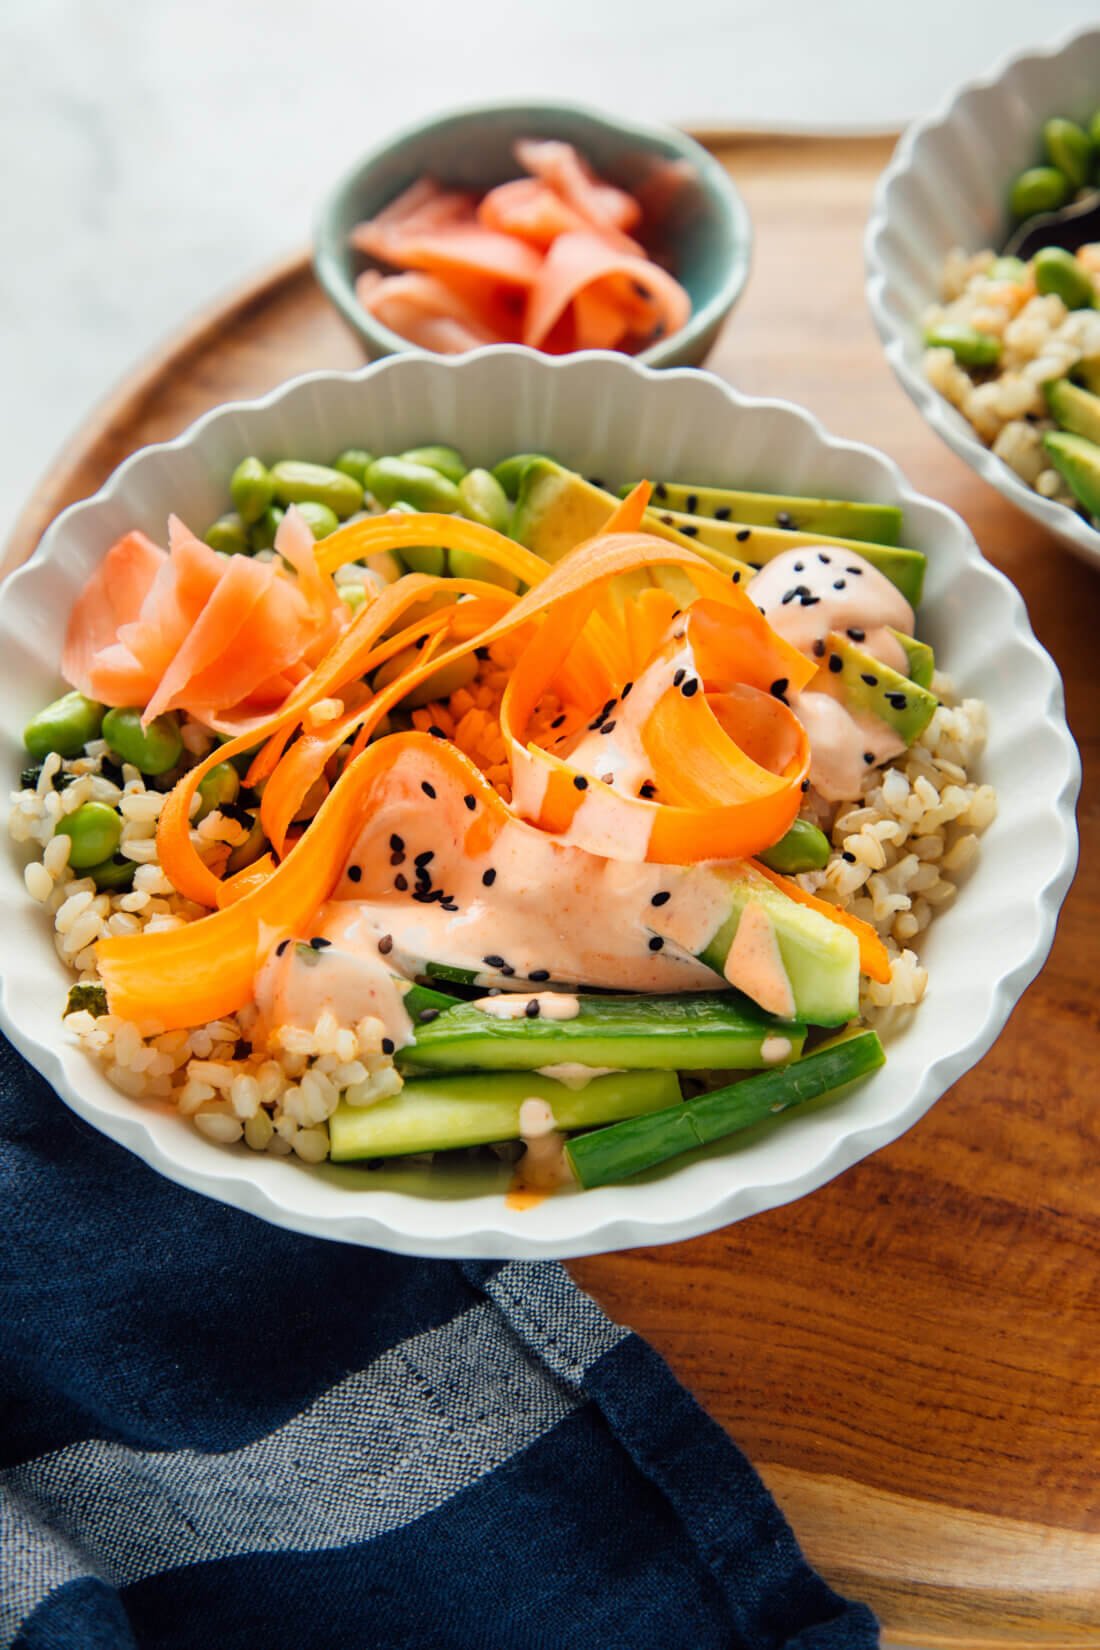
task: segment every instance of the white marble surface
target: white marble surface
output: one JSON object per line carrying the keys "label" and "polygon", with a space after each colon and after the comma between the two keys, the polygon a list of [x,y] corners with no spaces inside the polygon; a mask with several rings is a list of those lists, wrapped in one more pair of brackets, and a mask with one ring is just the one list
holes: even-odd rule
{"label": "white marble surface", "polygon": [[877,0],[678,0],[674,8],[648,0],[419,0],[415,6],[343,0],[2,0],[0,7],[0,146],[6,169],[0,216],[0,313],[5,317],[0,465],[0,540],[33,482],[96,400],[150,347],[210,297],[280,253],[305,242],[316,200],[368,144],[434,109],[487,97],[560,96],[697,127],[892,128],[934,103],[958,80],[984,70],[1002,55],[1096,19],[1095,0],[923,0],[919,8]]}

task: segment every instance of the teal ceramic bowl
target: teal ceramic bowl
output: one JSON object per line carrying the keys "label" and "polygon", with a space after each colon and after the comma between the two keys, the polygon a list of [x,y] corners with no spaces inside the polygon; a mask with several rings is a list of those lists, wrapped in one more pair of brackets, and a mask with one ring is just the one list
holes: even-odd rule
{"label": "teal ceramic bowl", "polygon": [[739,193],[720,164],[692,139],[671,128],[644,127],[569,104],[526,103],[477,106],[450,113],[404,131],[367,155],[337,184],[322,206],[316,223],[314,265],[321,286],[374,358],[417,348],[366,313],[357,300],[354,281],[369,261],[351,247],[349,235],[356,224],[374,214],[418,178],[428,173],[446,184],[482,191],[521,174],[512,151],[518,137],[556,138],[573,143],[603,178],[632,191],[639,189],[660,162],[688,162],[691,172],[667,213],[647,236],[648,249],[678,277],[693,302],[688,325],[658,341],[636,358],[650,366],[696,365],[702,361],[745,285],[750,265],[752,234],[749,216]]}

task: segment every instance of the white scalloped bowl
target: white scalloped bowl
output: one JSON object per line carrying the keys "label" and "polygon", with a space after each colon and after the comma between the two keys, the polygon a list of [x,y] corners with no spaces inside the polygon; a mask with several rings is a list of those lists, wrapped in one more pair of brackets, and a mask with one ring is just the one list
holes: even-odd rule
{"label": "white scalloped bowl", "polygon": [[935,432],[990,485],[1085,560],[1100,568],[1100,533],[1069,507],[1039,496],[981,442],[968,421],[928,383],[922,369],[922,319],[927,306],[938,300],[940,275],[946,255],[955,246],[971,251],[1002,244],[1009,230],[1004,207],[1012,178],[1035,161],[1043,121],[1058,113],[1087,122],[1100,100],[1100,27],[1078,32],[1056,48],[1012,57],[983,79],[963,85],[938,111],[908,127],[877,187],[865,237],[868,302],[888,360],[902,385]]}
{"label": "white scalloped bowl", "polygon": [[507,1208],[502,1191],[448,1172],[412,1175],[303,1164],[215,1146],[170,1110],[124,1098],[62,1033],[59,1017],[67,984],[44,913],[24,892],[21,855],[10,846],[0,854],[0,1020],[11,1038],[81,1117],[180,1183],[287,1227],[340,1240],[427,1255],[562,1257],[688,1237],[805,1194],[903,1132],[987,1050],[1046,956],[1075,859],[1077,755],[1063,719],[1061,678],[1032,633],[1019,594],[980,554],[964,523],[949,510],[912,492],[892,462],[865,447],[832,439],[808,414],[789,404],[743,398],[712,376],[688,370],[655,372],[614,355],[590,354],[557,360],[502,347],[451,360],[404,354],[351,374],[320,373],[296,379],[261,400],[218,408],[175,441],[135,453],[94,498],[71,507],[51,526],[31,562],[9,579],[0,596],[0,691],[4,773],[19,767],[23,721],[58,690],[57,666],[66,615],[83,581],[117,534],[136,525],[157,536],[173,509],[199,527],[222,509],[229,474],[241,455],[252,451],[322,458],[349,445],[395,451],[431,440],[458,444],[473,462],[490,463],[511,450],[544,450],[607,478],[678,474],[712,482],[900,503],[905,510],[905,539],[930,557],[921,627],[963,692],[989,701],[992,732],[983,771],[1000,793],[1001,812],[966,888],[933,925],[926,948],[931,988],[907,1030],[891,1042],[887,1067],[837,1102],[706,1153],[640,1183],[557,1197],[525,1212]]}

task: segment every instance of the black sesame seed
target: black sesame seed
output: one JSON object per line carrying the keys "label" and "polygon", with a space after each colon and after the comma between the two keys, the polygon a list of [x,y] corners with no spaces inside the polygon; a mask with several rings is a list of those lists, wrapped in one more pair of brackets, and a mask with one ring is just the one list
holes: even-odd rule
{"label": "black sesame seed", "polygon": [[858,643],[865,641],[865,632],[862,628],[849,627],[846,632],[849,638]]}
{"label": "black sesame seed", "polygon": [[629,695],[632,690],[634,684],[632,680],[625,683],[621,691],[621,698],[624,699]]}
{"label": "black sesame seed", "polygon": [[488,647],[479,646],[474,650],[476,658],[482,661],[488,661],[490,657],[490,653]]}
{"label": "black sesame seed", "polygon": [[588,788],[588,781],[586,777],[582,775],[578,775],[574,777],[573,783],[575,788],[582,791]]}
{"label": "black sesame seed", "polygon": [[387,1055],[392,1055],[395,1051],[396,1046],[394,1040],[388,1037],[383,1037],[381,1044],[382,1052]]}
{"label": "black sesame seed", "polygon": [[482,874],[482,882],[484,886],[489,887],[495,882],[497,873],[495,868],[490,867]]}
{"label": "black sesame seed", "polygon": [[776,525],[783,529],[791,529],[794,524],[793,519],[788,511],[780,511],[776,513]]}
{"label": "black sesame seed", "polygon": [[437,794],[435,788],[427,781],[422,781],[421,786],[422,792],[431,799],[435,799]]}
{"label": "black sesame seed", "polygon": [[545,969],[530,970],[528,977],[531,981],[538,982],[548,981],[550,977],[550,971]]}
{"label": "black sesame seed", "polygon": [[347,875],[349,880],[354,883],[360,882],[362,878],[362,870],[360,866],[356,865],[349,865],[347,869]]}
{"label": "black sesame seed", "polygon": [[771,694],[782,702],[786,703],[786,696],[789,686],[789,678],[779,678],[772,682],[769,690]]}
{"label": "black sesame seed", "polygon": [[418,1015],[418,1018],[421,1023],[429,1023],[439,1017],[440,1010],[432,1007],[428,1007],[421,1010]]}
{"label": "black sesame seed", "polygon": [[434,851],[430,850],[427,850],[415,855],[414,863],[419,869],[429,864],[434,859]]}
{"label": "black sesame seed", "polygon": [[453,913],[459,909],[457,902],[453,898],[453,896],[448,896],[440,901],[440,908]]}
{"label": "black sesame seed", "polygon": [[845,850],[842,853],[843,860],[849,863],[855,863],[856,856],[849,851]]}
{"label": "black sesame seed", "polygon": [[781,605],[787,605],[801,594],[801,587],[794,587],[785,592],[781,600]]}
{"label": "black sesame seed", "polygon": [[839,654],[834,653],[829,656],[829,670],[834,673],[840,673],[843,669],[843,661]]}
{"label": "black sesame seed", "polygon": [[275,952],[276,956],[280,957],[284,954],[291,942],[289,938],[280,941],[275,948]]}
{"label": "black sesame seed", "polygon": [[[604,485],[603,478],[596,476],[589,476],[588,481],[591,486],[603,489]],[[644,289],[640,291],[640,295],[648,298],[649,294]]]}
{"label": "black sesame seed", "polygon": [[740,570],[735,570],[732,574],[732,582],[735,584],[739,584],[741,580],[742,575]]}
{"label": "black sesame seed", "polygon": [[393,946],[393,939],[391,935],[387,934],[382,936],[378,941],[378,950],[380,954],[387,955],[392,952]]}
{"label": "black sesame seed", "polygon": [[473,811],[476,809],[476,800],[475,796],[471,794],[466,794],[463,799],[465,805],[468,810]]}
{"label": "black sesame seed", "polygon": [[817,596],[806,594],[801,597],[801,607],[807,607],[817,605],[821,599]]}
{"label": "black sesame seed", "polygon": [[564,723],[566,719],[565,715],[563,712],[553,720],[550,724],[551,729],[556,729],[561,727]]}
{"label": "black sesame seed", "polygon": [[725,506],[720,506],[714,512],[714,516],[716,520],[725,521],[730,519],[732,512],[731,507]]}
{"label": "black sesame seed", "polygon": [[680,616],[682,609],[678,608],[674,610],[674,611],[671,617],[674,620]]}
{"label": "black sesame seed", "polygon": [[603,735],[608,735],[612,733],[616,725],[615,719],[606,722],[598,731]]}
{"label": "black sesame seed", "polygon": [[819,551],[818,556],[819,561],[827,565],[831,563],[831,557],[827,554]]}
{"label": "black sesame seed", "polygon": [[833,582],[833,588],[838,591],[841,591],[847,588],[846,580],[840,579]]}
{"label": "black sesame seed", "polygon": [[861,673],[861,680],[869,686],[874,687],[878,685],[878,677],[871,673]]}
{"label": "black sesame seed", "polygon": [[504,961],[503,957],[497,954],[488,954],[483,957],[483,962],[488,966],[499,968],[504,965]]}
{"label": "black sesame seed", "polygon": [[666,485],[662,482],[658,482],[655,486],[654,495],[657,499],[662,500],[667,497],[667,490]]}
{"label": "black sesame seed", "polygon": [[431,724],[428,731],[431,736],[437,738],[447,738],[444,730],[436,724]]}
{"label": "black sesame seed", "polygon": [[650,799],[655,795],[656,787],[653,782],[647,780],[639,787],[639,796],[645,799]]}
{"label": "black sesame seed", "polygon": [[888,703],[896,709],[903,710],[907,707],[907,698],[905,694],[901,692],[888,692],[885,696]]}
{"label": "black sesame seed", "polygon": [[863,762],[869,766],[874,764],[875,758],[873,752],[863,752]]}
{"label": "black sesame seed", "polygon": [[693,677],[684,683],[681,690],[682,694],[685,698],[691,698],[698,692],[700,684],[699,679]]}
{"label": "black sesame seed", "polygon": [[689,525],[683,525],[680,529],[684,536],[691,538],[697,537],[699,530],[698,525],[693,524]]}
{"label": "black sesame seed", "polygon": [[394,833],[390,835],[389,845],[392,851],[397,852],[402,852],[405,847],[405,843],[403,839],[400,835]]}
{"label": "black sesame seed", "polygon": [[673,679],[673,685],[679,688],[685,677],[687,671],[683,668],[679,668],[675,673]]}
{"label": "black sesame seed", "polygon": [[687,513],[692,514],[696,513],[698,508],[698,497],[694,492],[686,496],[685,509]]}
{"label": "black sesame seed", "polygon": [[824,657],[826,650],[824,641],[819,638],[813,642],[813,652],[815,656],[819,658]]}
{"label": "black sesame seed", "polygon": [[540,1010],[540,1004],[536,998],[531,998],[527,1003],[525,1007],[525,1016],[530,1019],[539,1018]]}
{"label": "black sesame seed", "polygon": [[403,863],[405,858],[405,854],[399,851],[390,855],[390,864],[395,866]]}
{"label": "black sesame seed", "polygon": [[857,576],[862,576],[863,570],[862,568],[855,566],[847,566],[844,570],[848,573]]}
{"label": "black sesame seed", "polygon": [[661,936],[654,936],[649,939],[648,945],[649,949],[654,952],[660,951],[663,947],[664,941]]}
{"label": "black sesame seed", "polygon": [[506,963],[501,965],[499,972],[506,977],[514,977],[516,971],[514,967]]}
{"label": "black sesame seed", "polygon": [[794,571],[799,572],[804,571],[805,567],[804,563],[800,561],[793,564]]}
{"label": "black sesame seed", "polygon": [[808,778],[802,781],[800,788],[803,793],[808,792],[810,788],[810,781]]}
{"label": "black sesame seed", "polygon": [[405,875],[399,872],[394,880],[394,885],[397,890],[403,892],[408,890],[408,881]]}
{"label": "black sesame seed", "polygon": [[309,943],[314,951],[320,951],[329,947],[332,945],[332,941],[322,936],[314,936]]}
{"label": "black sesame seed", "polygon": [[671,899],[671,892],[667,891],[661,891],[653,895],[650,902],[652,906],[657,907],[665,905]]}
{"label": "black sesame seed", "polygon": [[745,528],[738,531],[735,536],[738,542],[744,543],[751,537],[751,529]]}

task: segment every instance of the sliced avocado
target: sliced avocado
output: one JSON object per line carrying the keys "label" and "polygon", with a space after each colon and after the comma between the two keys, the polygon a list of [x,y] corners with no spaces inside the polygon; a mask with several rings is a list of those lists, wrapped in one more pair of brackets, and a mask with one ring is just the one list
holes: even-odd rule
{"label": "sliced avocado", "polygon": [[886,666],[865,650],[837,632],[831,632],[826,639],[827,658],[819,674],[825,681],[815,680],[810,687],[826,686],[840,697],[849,710],[867,713],[888,724],[908,746],[917,739],[928,724],[938,705],[938,699],[926,688]]}
{"label": "sliced avocado", "polygon": [[890,632],[906,653],[908,663],[907,676],[921,688],[931,689],[935,670],[935,659],[933,649],[927,644],[890,627]]}
{"label": "sliced avocado", "polygon": [[1076,499],[1092,517],[1100,516],[1100,446],[1078,434],[1059,431],[1043,435],[1043,445],[1053,464],[1066,482]]}
{"label": "sliced avocado", "polygon": [[[599,533],[620,501],[611,494],[550,459],[533,459],[523,471],[512,519],[511,537],[548,561],[555,562],[582,541]],[[719,570],[747,581],[753,571],[744,560],[724,547],[713,547],[695,541],[649,510],[644,521],[646,530],[702,557]]]}
{"label": "sliced avocado", "polygon": [[907,548],[771,527],[752,526],[737,522],[702,519],[663,509],[647,512],[647,530],[658,531],[654,521],[700,547],[742,557],[754,566],[762,565],[786,551],[808,546],[833,546],[854,551],[893,582],[914,608],[919,605],[926,559],[922,553]]}
{"label": "sliced avocado", "polygon": [[1053,416],[1062,429],[1081,436],[1094,443],[1100,443],[1100,396],[1063,379],[1049,383],[1044,387],[1048,405]]}
{"label": "sliced avocado", "polygon": [[[903,514],[898,506],[753,492],[669,482],[657,482],[654,489],[654,506],[723,521],[807,532],[841,534],[851,539],[895,546],[899,541]],[[630,487],[623,487],[620,496],[626,496]]]}

